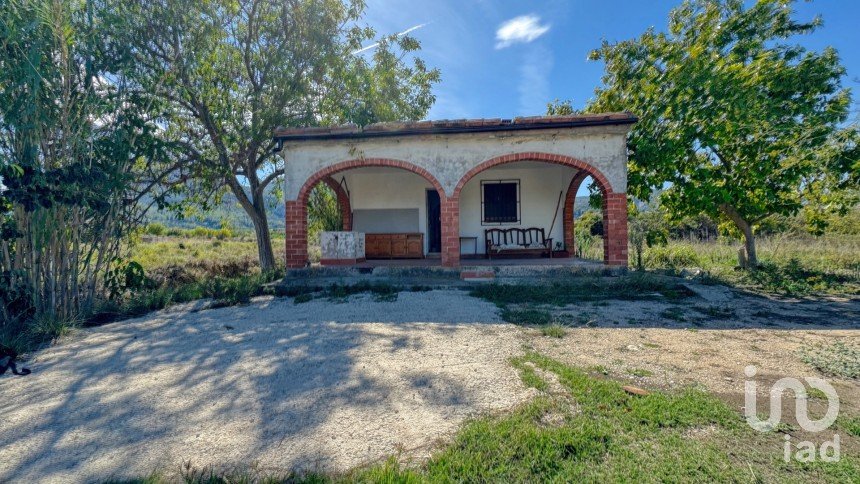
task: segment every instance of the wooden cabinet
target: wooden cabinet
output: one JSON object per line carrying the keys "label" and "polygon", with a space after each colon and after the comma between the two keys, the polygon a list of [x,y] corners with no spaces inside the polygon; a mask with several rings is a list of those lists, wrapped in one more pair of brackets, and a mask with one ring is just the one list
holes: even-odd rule
{"label": "wooden cabinet", "polygon": [[423,258],[423,234],[419,233],[405,233],[373,234],[367,233],[365,237],[366,248],[365,249],[366,259]]}

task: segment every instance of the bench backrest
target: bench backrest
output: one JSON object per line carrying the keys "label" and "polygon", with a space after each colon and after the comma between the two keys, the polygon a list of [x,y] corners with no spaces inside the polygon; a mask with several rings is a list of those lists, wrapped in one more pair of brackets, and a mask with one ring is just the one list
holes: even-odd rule
{"label": "bench backrest", "polygon": [[543,228],[510,228],[504,229],[494,228],[485,230],[485,240],[487,247],[492,246],[512,245],[529,246],[534,243],[543,244],[545,240],[545,233]]}

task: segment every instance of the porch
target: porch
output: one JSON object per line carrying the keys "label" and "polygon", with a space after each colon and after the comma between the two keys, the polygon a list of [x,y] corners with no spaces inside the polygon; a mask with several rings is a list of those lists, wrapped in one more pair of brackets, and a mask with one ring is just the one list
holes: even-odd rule
{"label": "porch", "polygon": [[[605,266],[627,266],[626,133],[636,118],[626,112],[601,115],[379,124],[365,127],[307,128],[279,130],[274,136],[285,159],[286,249],[288,268],[308,267],[308,204],[315,187],[325,183],[335,192],[345,234],[333,235],[324,248],[360,237],[344,257],[338,249],[335,257],[322,256],[329,265],[351,265],[360,270],[396,268],[536,267],[572,268],[590,266],[575,259],[496,259],[495,255],[575,254],[574,222],[576,195],[591,179],[603,198],[602,236]],[[492,261],[468,258],[492,255]]]}
{"label": "porch", "polygon": [[393,285],[407,289],[446,288],[468,286],[477,282],[489,282],[506,283],[548,280],[556,280],[588,274],[618,274],[624,272],[625,268],[607,266],[598,261],[573,258],[558,259],[532,258],[492,260],[484,259],[464,259],[458,268],[444,267],[439,258],[413,259],[371,260],[347,266],[324,266],[316,264],[304,268],[288,269],[285,278],[278,284],[285,287],[296,286],[313,286],[324,287],[332,284],[351,285],[364,283]]}

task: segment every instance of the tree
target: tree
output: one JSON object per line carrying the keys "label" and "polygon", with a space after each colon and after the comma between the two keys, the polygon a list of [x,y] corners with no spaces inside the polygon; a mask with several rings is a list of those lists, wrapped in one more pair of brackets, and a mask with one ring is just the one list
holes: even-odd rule
{"label": "tree", "polygon": [[261,268],[266,271],[275,267],[263,190],[284,174],[273,151],[272,132],[278,126],[297,126],[349,122],[364,124],[380,120],[404,120],[422,117],[435,99],[429,89],[438,79],[438,71],[429,69],[413,54],[420,46],[409,36],[392,36],[382,39],[370,59],[354,52],[375,33],[370,29],[357,26],[365,6],[361,0],[221,0],[202,2],[155,0],[135,2],[107,0],[107,10],[114,12],[125,26],[112,34],[117,50],[125,49],[135,61],[128,75],[135,79],[142,91],[151,93],[170,104],[164,115],[165,137],[183,145],[194,177],[189,184],[205,192],[225,186],[234,195],[254,225]]}
{"label": "tree", "polygon": [[792,0],[760,0],[748,8],[743,0],[688,0],[670,13],[668,33],[649,30],[636,39],[615,43],[606,42],[589,57],[605,62],[604,86],[597,89],[590,111],[627,110],[640,116],[630,135],[629,192],[641,199],[648,199],[651,190],[668,185],[660,199],[674,217],[703,214],[730,221],[743,233],[745,254],[751,266],[756,266],[755,227],[773,214],[792,214],[821,200],[838,207],[851,205],[845,183],[856,183],[857,126],[841,127],[849,112],[850,94],[840,83],[845,70],[833,48],[814,53],[788,41],[793,36],[811,33],[822,24],[819,18],[806,23],[793,20]]}
{"label": "tree", "polygon": [[629,212],[629,238],[635,254],[637,268],[642,270],[644,248],[667,244],[669,235],[668,230],[668,225],[665,219],[665,214],[661,207],[645,207],[641,209],[634,204]]}
{"label": "tree", "polygon": [[183,176],[168,147],[154,135],[160,129],[151,113],[159,109],[154,100],[125,89],[124,79],[116,74],[124,60],[100,43],[97,31],[104,20],[93,13],[92,3],[67,0],[9,0],[0,4],[0,193],[0,317],[0,335],[16,332],[19,324],[34,316],[68,320],[87,315],[104,284],[106,276],[121,264],[124,236],[139,224],[146,207],[137,203],[146,195],[152,203],[163,203],[171,193],[170,183]]}

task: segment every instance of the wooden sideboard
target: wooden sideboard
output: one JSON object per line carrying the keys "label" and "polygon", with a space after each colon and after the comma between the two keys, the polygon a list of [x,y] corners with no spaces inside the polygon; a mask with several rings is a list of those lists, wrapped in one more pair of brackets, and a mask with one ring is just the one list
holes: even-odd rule
{"label": "wooden sideboard", "polygon": [[423,234],[419,233],[395,233],[375,234],[367,233],[365,236],[365,255],[367,259],[421,258],[423,258]]}

